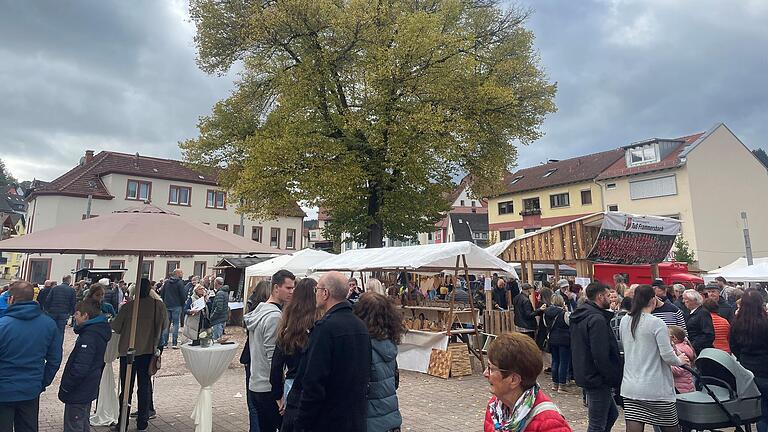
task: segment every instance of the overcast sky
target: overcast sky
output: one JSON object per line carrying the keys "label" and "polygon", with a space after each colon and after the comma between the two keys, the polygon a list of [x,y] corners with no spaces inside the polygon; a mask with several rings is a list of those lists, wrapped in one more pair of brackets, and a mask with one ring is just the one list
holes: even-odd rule
{"label": "overcast sky", "polygon": [[[519,151],[521,168],[551,158],[561,159],[616,147],[648,137],[675,137],[709,129],[718,122],[725,122],[751,148],[767,146],[768,124],[768,1],[667,0],[623,1],[522,0],[521,5],[536,8],[528,26],[534,30],[542,62],[551,80],[558,83],[557,111],[544,122],[545,138]],[[120,151],[175,158],[180,157],[177,141],[196,136],[197,117],[209,113],[213,104],[230,93],[235,73],[222,77],[206,75],[195,66],[194,29],[188,19],[186,0],[84,1],[65,2],[0,0],[0,155],[13,175],[23,180],[35,178],[51,180],[75,165],[86,149]]]}

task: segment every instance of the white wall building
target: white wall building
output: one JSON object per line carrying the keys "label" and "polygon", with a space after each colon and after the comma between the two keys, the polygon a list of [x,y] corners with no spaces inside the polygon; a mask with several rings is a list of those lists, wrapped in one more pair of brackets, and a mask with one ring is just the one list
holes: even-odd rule
{"label": "white wall building", "polygon": [[[87,151],[80,164],[51,182],[38,187],[28,195],[28,233],[35,232],[79,221],[86,217],[89,194],[91,198],[90,218],[141,204],[145,201],[170,210],[185,218],[197,220],[271,246],[277,251],[289,252],[303,248],[302,228],[304,213],[298,205],[272,220],[255,220],[237,214],[235,205],[227,200],[227,191],[219,187],[215,178],[208,177],[185,166],[179,161],[113,152],[103,151],[94,156],[93,151]],[[150,280],[161,280],[179,266],[188,275],[211,274],[214,266],[221,256],[152,256],[145,258],[143,272]],[[24,278],[34,283],[40,283],[46,279],[60,280],[64,276],[82,267],[79,256],[48,254],[28,254],[23,265],[22,273]],[[85,255],[84,268],[127,268],[126,281],[135,280],[135,256]]]}

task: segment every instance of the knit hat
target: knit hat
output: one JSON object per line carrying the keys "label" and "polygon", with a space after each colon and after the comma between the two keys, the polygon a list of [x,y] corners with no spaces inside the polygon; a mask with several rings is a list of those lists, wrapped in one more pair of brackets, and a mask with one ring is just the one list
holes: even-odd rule
{"label": "knit hat", "polygon": [[557,284],[559,288],[567,288],[570,286],[569,282],[565,279],[560,279]]}
{"label": "knit hat", "polygon": [[710,290],[715,290],[719,292],[721,292],[722,291],[719,285],[715,283],[711,282],[705,286],[705,290],[709,291]]}
{"label": "knit hat", "polygon": [[665,285],[662,279],[655,279],[653,283],[652,284],[653,287],[658,287],[663,286]]}

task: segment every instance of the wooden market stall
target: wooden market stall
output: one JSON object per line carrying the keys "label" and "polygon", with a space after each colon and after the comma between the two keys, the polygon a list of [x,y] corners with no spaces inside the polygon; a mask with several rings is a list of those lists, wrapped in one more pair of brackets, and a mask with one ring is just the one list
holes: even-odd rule
{"label": "wooden market stall", "polygon": [[527,234],[513,240],[501,254],[501,258],[508,262],[519,262],[521,266],[521,281],[531,283],[533,279],[533,265],[545,263],[554,265],[554,275],[556,280],[560,278],[559,271],[561,263],[575,266],[577,278],[593,279],[593,263],[631,264],[650,264],[656,278],[658,274],[658,264],[666,259],[680,230],[680,221],[665,217],[636,215],[618,212],[604,212],[586,216],[545,229]]}
{"label": "wooden market stall", "polygon": [[[423,301],[401,306],[409,330],[401,344],[397,362],[401,369],[427,372],[437,363],[445,364],[445,355],[433,351],[455,353],[456,357],[469,353],[476,356],[484,366],[481,336],[478,323],[479,319],[471,294],[467,303],[457,303],[452,294],[447,301]],[[503,272],[517,278],[514,268],[470,242],[448,243],[414,246],[351,250],[322,262],[312,270],[317,271],[380,272],[405,272],[432,275],[453,270],[455,281],[461,271],[468,282],[470,272]],[[459,336],[468,348],[463,351],[448,346],[449,340]],[[468,357],[462,373],[468,372],[466,367],[469,363]],[[474,337],[474,346],[470,341],[469,337]],[[418,321],[418,326],[414,326],[414,321]]]}

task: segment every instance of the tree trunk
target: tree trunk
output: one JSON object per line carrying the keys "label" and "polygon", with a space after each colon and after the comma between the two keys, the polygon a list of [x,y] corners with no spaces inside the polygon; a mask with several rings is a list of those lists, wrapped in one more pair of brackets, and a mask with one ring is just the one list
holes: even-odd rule
{"label": "tree trunk", "polygon": [[369,225],[366,246],[366,248],[379,248],[383,247],[383,239],[384,235],[382,223],[378,216],[380,194],[380,190],[376,182],[369,182],[369,192],[367,212],[368,216],[372,218],[375,222]]}

